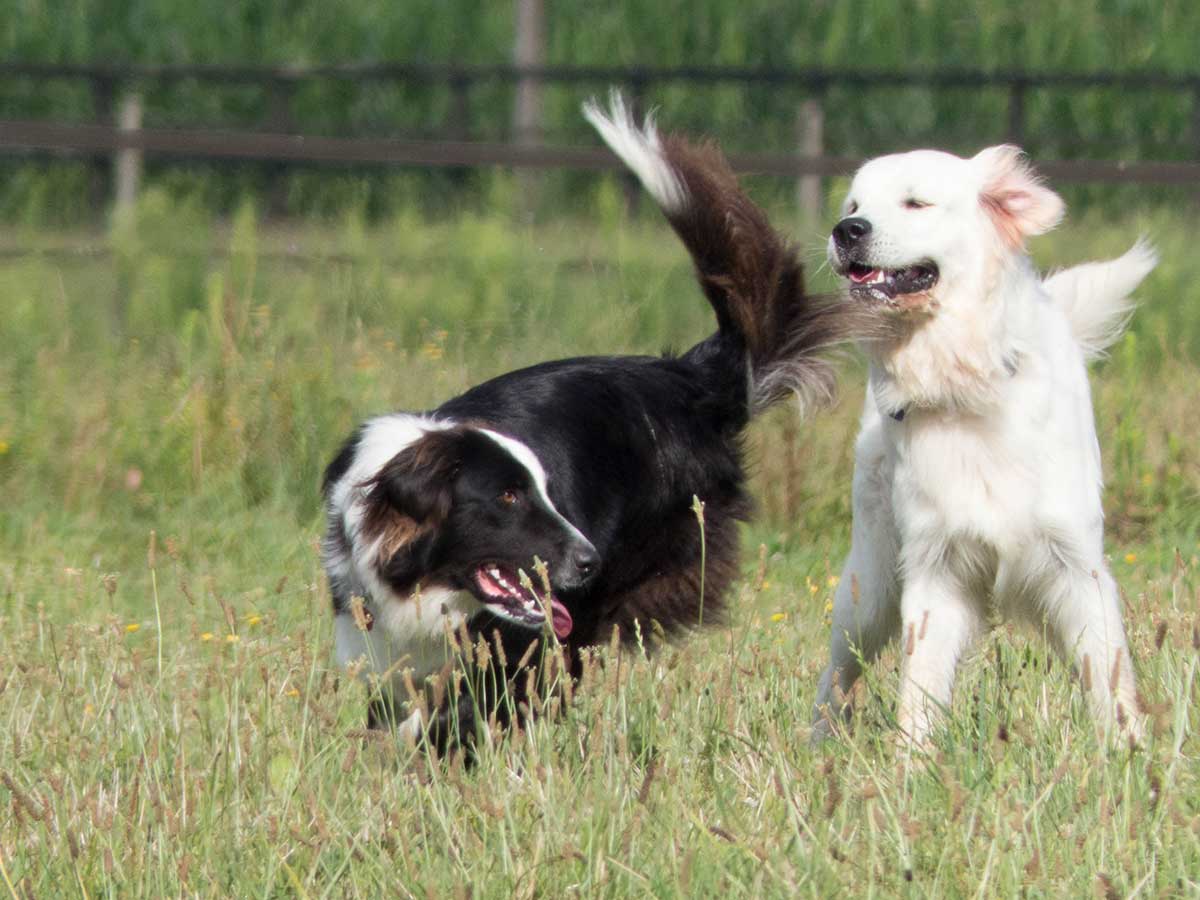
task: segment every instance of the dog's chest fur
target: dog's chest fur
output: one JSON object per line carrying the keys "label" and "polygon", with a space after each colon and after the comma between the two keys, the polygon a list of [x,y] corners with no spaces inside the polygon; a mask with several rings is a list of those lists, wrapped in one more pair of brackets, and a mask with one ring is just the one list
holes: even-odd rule
{"label": "dog's chest fur", "polygon": [[903,544],[931,542],[941,545],[964,541],[979,542],[999,550],[1020,544],[1034,528],[1038,480],[1036,472],[1011,444],[1010,437],[983,418],[919,412],[901,422],[881,422],[888,433],[891,461],[892,499]]}
{"label": "dog's chest fur", "polygon": [[[1060,552],[1061,534],[1074,532],[1070,545],[1099,541],[1100,517],[1097,491],[1099,469],[1090,422],[1076,414],[1087,405],[1086,378],[1081,360],[1067,348],[1055,358],[1031,340],[1016,373],[999,376],[993,383],[991,408],[981,413],[913,408],[899,421],[881,411],[882,404],[868,396],[872,427],[878,430],[880,478],[886,490],[900,548],[902,572],[924,570],[943,564],[956,571],[961,582],[989,594],[1005,581],[1004,573],[1033,572],[1045,563],[1047,547]],[[1053,322],[1046,322],[1046,334],[1054,334]],[[997,603],[1008,604],[1004,596],[995,596]]]}

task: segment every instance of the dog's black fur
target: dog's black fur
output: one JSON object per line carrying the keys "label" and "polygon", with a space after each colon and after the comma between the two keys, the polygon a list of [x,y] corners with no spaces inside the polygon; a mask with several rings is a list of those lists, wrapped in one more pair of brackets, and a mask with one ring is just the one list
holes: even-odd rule
{"label": "dog's black fur", "polygon": [[[718,331],[677,357],[587,357],[550,362],[502,375],[453,398],[429,414],[433,418],[482,426],[524,442],[544,466],[553,505],[592,542],[600,560],[597,569],[578,587],[554,585],[554,594],[569,610],[574,626],[562,641],[572,673],[580,672],[580,649],[610,641],[614,628],[626,642],[659,628],[668,635],[720,619],[739,569],[739,524],[751,514],[741,438],[751,414],[794,392],[818,398],[831,392],[834,375],[818,352],[856,335],[855,313],[838,299],[806,296],[801,266],[792,247],[773,230],[764,214],[741,190],[721,153],[712,145],[697,146],[676,135],[656,141],[651,130],[639,133],[684,191],[682,204],[657,200],[694,260],[699,282],[716,315]],[[538,630],[519,627],[484,610],[468,622],[471,634],[500,635],[510,667],[543,634]],[[473,733],[473,703],[445,709],[430,724],[434,737],[443,742],[446,729]],[[327,486],[342,477],[354,455],[353,440],[326,472]],[[693,497],[704,502],[703,534],[693,507]],[[632,127],[620,106],[614,108],[618,126]]]}

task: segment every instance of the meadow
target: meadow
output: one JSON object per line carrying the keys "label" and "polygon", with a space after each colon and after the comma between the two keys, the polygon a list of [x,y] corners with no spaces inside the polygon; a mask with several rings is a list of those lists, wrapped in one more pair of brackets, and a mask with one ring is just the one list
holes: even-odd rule
{"label": "meadow", "polygon": [[[557,715],[483,746],[476,765],[433,760],[390,738],[364,735],[365,693],[332,666],[329,601],[317,559],[320,468],[359,418],[382,410],[426,408],[478,381],[523,364],[564,355],[684,348],[712,328],[683,252],[658,218],[627,218],[614,186],[596,192],[588,219],[521,224],[498,213],[406,214],[372,225],[355,216],[320,224],[264,224],[247,204],[226,222],[158,190],[105,231],[10,230],[0,246],[0,896],[707,896],[1200,896],[1200,761],[1197,668],[1200,662],[1200,458],[1195,399],[1200,370],[1200,271],[1186,211],[1134,211],[1116,220],[1082,214],[1034,245],[1040,265],[1062,265],[1120,252],[1144,231],[1158,242],[1164,261],[1145,287],[1130,333],[1092,374],[1107,481],[1108,552],[1120,585],[1152,734],[1143,748],[1113,747],[1090,723],[1078,687],[1037,636],[998,626],[964,668],[948,724],[931,752],[902,760],[894,738],[895,653],[872,669],[849,737],[810,747],[810,703],[825,656],[826,617],[849,532],[851,449],[862,392],[862,366],[847,349],[841,402],[804,422],[783,406],[756,423],[748,448],[761,510],[744,534],[745,576],[728,622],[651,653],[602,653]],[[831,288],[817,237],[801,236],[816,288]]]}

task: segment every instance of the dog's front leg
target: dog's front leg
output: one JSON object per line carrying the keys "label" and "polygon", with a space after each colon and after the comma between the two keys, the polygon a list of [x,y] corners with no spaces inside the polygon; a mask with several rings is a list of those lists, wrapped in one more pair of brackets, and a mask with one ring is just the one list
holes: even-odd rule
{"label": "dog's front leg", "polygon": [[813,741],[819,741],[830,735],[838,725],[849,721],[854,688],[864,665],[871,663],[900,630],[900,589],[898,573],[899,539],[892,510],[890,472],[878,416],[872,412],[873,402],[868,394],[868,415],[875,415],[875,424],[865,427],[857,446],[853,496],[854,514],[851,550],[842,570],[833,605],[829,664],[820,679],[813,711]]}
{"label": "dog's front leg", "polygon": [[438,756],[445,756],[455,748],[462,747],[468,751],[468,758],[472,757],[479,723],[477,701],[466,691],[453,700],[447,700],[442,707],[433,713],[426,732],[426,738]]}
{"label": "dog's front leg", "polygon": [[1134,673],[1123,624],[1119,589],[1101,558],[1089,570],[1068,570],[1056,581],[1044,603],[1050,628],[1049,635],[1057,652],[1074,662],[1094,716],[1102,728],[1140,741],[1144,733],[1144,717],[1138,701]]}
{"label": "dog's front leg", "polygon": [[887,643],[894,638],[899,628],[898,588],[896,579],[894,543],[886,535],[872,543],[861,541],[856,543],[843,570],[834,601],[830,642],[830,662],[821,677],[813,710],[813,740],[818,741],[828,737],[838,723],[848,722],[851,714],[854,688],[864,665],[872,662]]}
{"label": "dog's front leg", "polygon": [[979,610],[964,590],[948,572],[936,573],[918,573],[905,584],[901,600],[901,682],[899,696],[898,723],[907,741],[912,745],[925,745],[942,710],[949,706],[957,664],[985,625]]}

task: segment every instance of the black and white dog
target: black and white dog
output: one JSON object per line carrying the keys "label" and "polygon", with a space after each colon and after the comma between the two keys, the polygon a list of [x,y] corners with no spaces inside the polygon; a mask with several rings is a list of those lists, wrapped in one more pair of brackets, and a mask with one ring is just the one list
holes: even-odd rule
{"label": "black and white dog", "polygon": [[[333,595],[338,660],[393,684],[394,705],[373,703],[370,725],[401,719],[414,736],[429,730],[435,743],[473,734],[481,696],[435,708],[429,721],[404,705],[403,671],[419,686],[451,658],[447,631],[500,640],[510,667],[552,631],[577,675],[580,649],[610,640],[614,627],[626,642],[658,625],[667,635],[718,618],[739,568],[738,524],[751,513],[740,437],[752,414],[794,392],[809,402],[830,396],[834,373],[817,351],[856,336],[855,313],[842,301],[808,297],[795,253],[741,189],[719,150],[657,133],[651,120],[639,129],[616,95],[607,114],[589,103],[584,114],[651,194],[693,257],[700,284],[715,313],[719,330],[680,356],[577,358],[541,364],[494,378],[426,413],[398,413],[370,420],[350,438],[324,475],[328,528],[322,552]],[[549,597],[538,597],[518,572],[533,572],[535,556],[547,565]],[[704,502],[703,531],[693,506],[694,497]]]}

